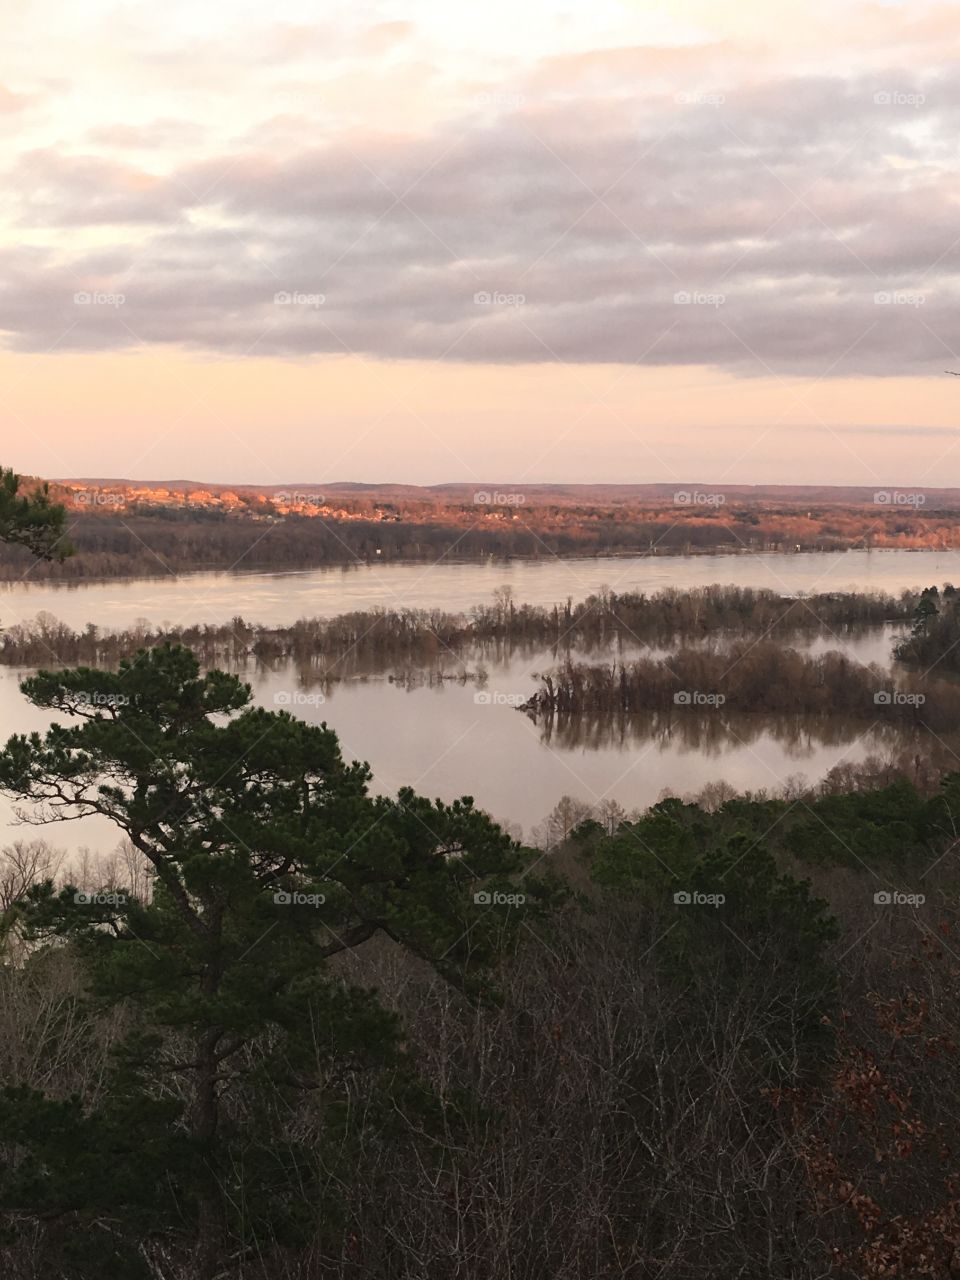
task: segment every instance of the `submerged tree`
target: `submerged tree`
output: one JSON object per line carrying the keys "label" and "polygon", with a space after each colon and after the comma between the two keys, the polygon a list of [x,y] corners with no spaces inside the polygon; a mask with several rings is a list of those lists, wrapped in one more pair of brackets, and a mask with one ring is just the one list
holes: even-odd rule
{"label": "submerged tree", "polygon": [[349,985],[331,966],[379,934],[446,977],[467,1000],[484,991],[483,972],[517,927],[518,907],[498,906],[489,889],[508,891],[524,860],[520,848],[466,798],[446,806],[403,789],[396,800],[368,795],[368,766],[344,763],[333,731],[252,706],[249,686],[220,671],[202,673],[189,650],[163,645],[110,672],[86,669],[37,674],[21,686],[34,704],[79,722],[10,739],[0,756],[0,790],[32,805],[30,820],[43,823],[98,813],[111,821],[146,859],[154,880],[149,901],[107,885],[99,895],[35,885],[20,909],[34,941],[65,939],[85,962],[93,1001],[126,1016],[105,1101],[98,1109],[17,1091],[0,1103],[0,1210],[15,1222],[56,1224],[49,1236],[59,1274],[83,1276],[109,1240],[112,1275],[146,1276],[151,1247],[192,1247],[199,1280],[314,1228],[324,1200],[315,1184],[323,1161],[276,1122],[275,1112],[294,1106],[318,1109],[324,1129],[338,1132],[343,1081],[365,1071],[384,1073],[392,1088],[416,1092],[405,1063],[398,1023],[371,991]]}
{"label": "submerged tree", "polygon": [[22,478],[11,469],[0,468],[0,540],[24,546],[39,558],[47,560],[63,560],[72,551],[65,537],[65,510],[62,505],[53,503],[50,499],[48,486],[43,484],[30,494],[21,492]]}

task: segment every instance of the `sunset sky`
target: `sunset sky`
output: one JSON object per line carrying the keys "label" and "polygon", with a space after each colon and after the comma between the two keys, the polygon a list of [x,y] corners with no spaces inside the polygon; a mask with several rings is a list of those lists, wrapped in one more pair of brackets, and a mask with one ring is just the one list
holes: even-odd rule
{"label": "sunset sky", "polygon": [[660,481],[960,485],[960,383],[943,372],[960,366],[960,176],[960,6],[953,4],[707,2],[455,0],[256,0],[83,0],[9,0],[0,62],[0,126],[6,170],[0,204],[0,461],[33,475],[250,481]]}

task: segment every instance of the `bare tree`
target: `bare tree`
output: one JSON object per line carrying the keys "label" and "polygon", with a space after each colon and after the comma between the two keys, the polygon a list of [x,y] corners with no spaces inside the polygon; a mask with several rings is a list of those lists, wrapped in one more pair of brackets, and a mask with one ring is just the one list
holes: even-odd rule
{"label": "bare tree", "polygon": [[589,804],[568,795],[564,795],[543,822],[534,827],[532,835],[535,845],[547,849],[552,849],[564,843],[569,837],[574,828],[591,815],[593,811]]}
{"label": "bare tree", "polygon": [[45,879],[55,879],[63,862],[64,852],[53,850],[42,838],[29,841],[18,840],[0,850],[0,912],[6,914],[23,896],[30,886]]}

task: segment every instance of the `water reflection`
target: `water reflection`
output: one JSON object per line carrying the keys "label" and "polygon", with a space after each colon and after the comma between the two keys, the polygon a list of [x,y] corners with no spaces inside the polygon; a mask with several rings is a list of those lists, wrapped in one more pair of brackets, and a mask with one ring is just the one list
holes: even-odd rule
{"label": "water reflection", "polygon": [[[323,687],[332,698],[341,683],[360,680],[386,680],[404,688],[439,687],[449,681],[484,683],[491,679],[533,692],[538,674],[567,662],[626,663],[643,656],[652,659],[667,658],[680,647],[722,652],[742,637],[742,633],[716,632],[707,637],[646,643],[621,635],[603,642],[585,638],[564,645],[546,645],[535,641],[499,638],[472,642],[457,649],[447,648],[429,636],[414,652],[405,652],[402,659],[395,659],[359,644],[337,656],[317,653],[301,659],[246,656],[226,665],[249,679],[275,672],[292,671],[303,688]],[[905,628],[897,623],[876,627],[847,628],[840,632],[791,633],[783,642],[796,650],[816,655],[839,648],[852,661],[890,666],[893,645]]]}
{"label": "water reflection", "polygon": [[[387,665],[359,651],[340,663],[242,660],[237,669],[251,685],[257,705],[286,710],[313,723],[326,722],[339,734],[345,758],[369,761],[375,790],[393,794],[403,784],[448,801],[469,793],[487,811],[530,832],[566,793],[592,804],[609,797],[630,810],[651,805],[666,791],[688,795],[721,780],[737,790],[777,789],[800,771],[813,782],[835,769],[894,752],[905,759],[937,753],[954,768],[959,766],[954,740],[933,741],[911,730],[834,718],[817,720],[737,714],[659,713],[606,722],[582,718],[537,723],[514,706],[536,690],[536,673],[555,665],[567,652],[523,643],[489,642],[455,654],[441,652]],[[0,729],[3,735],[44,729],[51,717],[29,705],[18,690],[19,671],[0,668]],[[45,829],[42,834],[60,848],[111,850],[118,836],[106,822],[93,818]],[[849,637],[850,655],[864,661],[889,659],[890,628],[880,628]],[[38,833],[14,826],[10,803],[0,801],[0,844]],[[582,655],[593,661],[630,659],[641,647],[627,643]],[[827,636],[806,637],[810,646],[837,647]]]}
{"label": "water reflection", "polygon": [[614,716],[561,715],[530,717],[537,726],[544,745],[564,750],[625,751],[652,744],[680,755],[691,752],[710,757],[720,757],[732,747],[753,745],[762,740],[774,740],[785,756],[792,760],[812,759],[823,747],[844,747],[867,735],[873,752],[893,751],[928,743],[930,735],[915,729],[904,730],[869,720],[752,713],[729,713],[678,710]]}

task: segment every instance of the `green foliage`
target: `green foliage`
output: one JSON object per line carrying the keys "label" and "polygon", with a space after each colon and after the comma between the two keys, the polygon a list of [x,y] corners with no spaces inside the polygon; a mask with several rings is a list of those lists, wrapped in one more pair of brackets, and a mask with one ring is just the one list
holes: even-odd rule
{"label": "green foliage", "polygon": [[[659,888],[669,887],[673,872],[685,874],[698,850],[720,849],[739,833],[761,843],[779,858],[790,857],[812,866],[874,867],[883,870],[905,867],[927,857],[936,845],[939,830],[946,820],[941,806],[923,797],[908,780],[902,779],[886,787],[859,792],[806,796],[800,801],[734,797],[713,814],[674,798],[661,802],[618,835],[604,842],[594,868],[599,883],[619,884],[624,873],[632,875],[639,859],[659,866],[663,872]],[[947,778],[942,795],[953,798],[954,812],[960,814],[960,788]]]}
{"label": "green foliage", "polygon": [[925,854],[929,832],[929,806],[910,782],[904,779],[882,789],[824,796],[790,814],[779,837],[783,847],[801,860],[814,864],[889,868],[908,865]]}
{"label": "green foliage", "polygon": [[80,1099],[50,1100],[31,1088],[7,1088],[0,1093],[0,1127],[5,1155],[0,1161],[0,1205],[7,1222],[2,1238],[13,1240],[27,1220],[46,1219],[45,1262],[59,1280],[87,1280],[95,1274],[116,1276],[124,1280],[145,1280],[150,1274],[138,1246],[175,1213],[178,1195],[189,1184],[191,1163],[188,1138],[175,1127],[179,1106],[132,1093],[113,1095],[110,1105],[89,1114]]}
{"label": "green foliage", "polygon": [[65,508],[50,501],[48,485],[44,484],[30,494],[21,493],[21,478],[10,469],[0,468],[0,540],[24,546],[39,558],[46,560],[62,560],[71,554],[71,548],[65,537]]}
{"label": "green foliage", "polygon": [[659,903],[666,924],[657,946],[669,960],[681,1005],[689,987],[709,971],[716,999],[734,1008],[745,983],[771,983],[770,1017],[743,1048],[775,1078],[795,1062],[798,1041],[808,1054],[819,1054],[824,1045],[823,1015],[832,1008],[835,984],[825,951],[837,931],[824,903],[812,895],[808,884],[778,871],[776,859],[766,844],[759,817],[769,815],[769,805],[733,802],[714,815],[673,798],[656,805],[636,823],[623,824],[619,832],[595,845],[593,872],[596,882],[621,894],[630,891],[649,906]]}
{"label": "green foliage", "polygon": [[709,814],[694,805],[671,799],[654,806],[637,822],[623,825],[618,833],[599,842],[594,854],[593,875],[596,883],[616,890],[633,889],[651,901],[679,893],[723,898],[723,912],[717,906],[690,904],[695,909],[681,914],[677,922],[689,931],[690,946],[684,946],[685,954],[695,953],[705,928],[718,921],[726,931],[737,924],[757,946],[767,938],[776,940],[779,947],[791,935],[801,949],[809,944],[815,951],[832,936],[832,926],[824,913],[824,904],[810,897],[807,885],[777,871],[777,862],[764,839],[749,828],[760,824],[743,822],[742,801],[735,828],[725,807],[718,814]]}
{"label": "green foliage", "polygon": [[628,887],[663,894],[677,879],[691,872],[697,857],[698,846],[690,818],[701,812],[697,807],[672,798],[656,804],[637,822],[623,824],[617,833],[598,842],[592,874],[599,885],[614,889]]}
{"label": "green foliage", "polygon": [[894,656],[901,661],[922,666],[928,671],[956,672],[959,668],[960,616],[957,590],[948,583],[941,594],[936,587],[927,588],[922,592],[913,616],[913,626],[910,633],[894,649]]}
{"label": "green foliage", "polygon": [[[790,1017],[776,1017],[752,1049],[776,1064],[787,1060],[794,1032],[813,1050],[823,1048],[822,1015],[831,1011],[837,976],[829,966],[829,944],[836,935],[836,925],[805,882],[784,870],[799,863],[820,869],[840,868],[869,876],[870,892],[879,884],[872,876],[903,872],[925,874],[934,865],[949,873],[944,855],[952,852],[960,836],[960,772],[946,777],[937,796],[925,797],[905,778],[883,789],[776,800],[735,797],[712,813],[674,798],[662,802],[609,838],[590,831],[587,852],[594,882],[620,896],[628,892],[647,908],[660,904],[666,919],[661,950],[670,956],[677,982],[692,981],[706,967],[712,971],[721,998],[735,1001],[741,985],[769,972],[772,990],[793,992]],[[687,896],[674,903],[677,892]]]}

